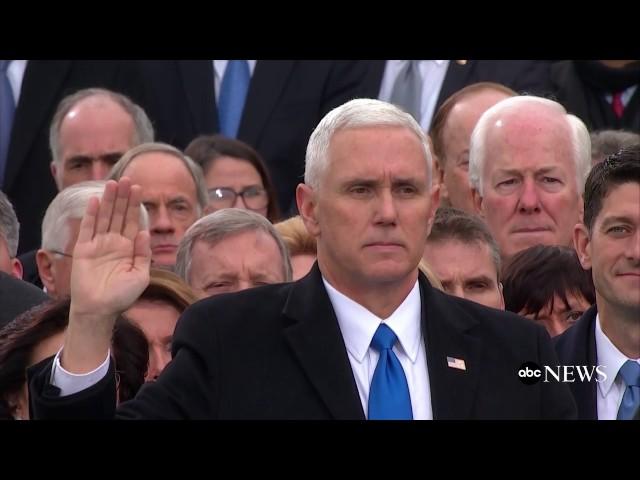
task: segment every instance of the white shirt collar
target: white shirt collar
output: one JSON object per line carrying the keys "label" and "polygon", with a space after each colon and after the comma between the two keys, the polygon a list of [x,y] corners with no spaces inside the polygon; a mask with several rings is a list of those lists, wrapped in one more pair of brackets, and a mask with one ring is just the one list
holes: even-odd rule
{"label": "white shirt collar", "polygon": [[[217,78],[222,79],[227,66],[229,60],[214,60],[214,68]],[[249,67],[251,75],[252,75],[255,69],[256,64],[257,60],[247,60]]]}
{"label": "white shirt collar", "polygon": [[629,358],[624,355],[611,341],[602,330],[598,313],[596,316],[595,337],[596,345],[597,363],[606,367],[607,378],[603,382],[599,382],[598,386],[603,397],[606,397],[613,385],[617,377],[619,370],[622,366]]}
{"label": "white shirt collar", "polygon": [[381,319],[361,305],[346,296],[331,286],[323,276],[322,278],[335,313],[348,351],[358,362],[362,362],[370,346],[372,338],[381,322],[385,322],[394,332],[398,338],[399,344],[412,363],[416,363],[421,337],[421,304],[419,284],[417,280],[407,297],[387,319]]}

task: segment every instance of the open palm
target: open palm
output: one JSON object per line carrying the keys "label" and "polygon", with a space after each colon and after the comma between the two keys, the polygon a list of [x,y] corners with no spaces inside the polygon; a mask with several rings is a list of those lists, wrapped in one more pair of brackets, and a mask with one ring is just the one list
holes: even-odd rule
{"label": "open palm", "polygon": [[71,277],[71,295],[73,311],[78,314],[102,317],[113,317],[130,307],[148,285],[151,254],[149,246],[149,232],[140,228],[140,186],[132,186],[128,178],[124,177],[118,182],[110,181],[106,184],[103,196],[99,202],[97,198],[91,199],[81,223],[77,242],[74,250]]}

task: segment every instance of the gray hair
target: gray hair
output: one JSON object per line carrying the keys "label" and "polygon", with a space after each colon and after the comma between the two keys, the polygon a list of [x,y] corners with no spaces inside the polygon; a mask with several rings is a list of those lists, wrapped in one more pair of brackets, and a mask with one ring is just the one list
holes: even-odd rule
{"label": "gray hair", "polygon": [[53,162],[60,164],[62,160],[61,156],[60,135],[60,131],[62,123],[65,117],[77,104],[86,99],[92,97],[102,97],[111,101],[123,108],[126,113],[130,116],[134,124],[134,134],[131,140],[132,146],[154,141],[154,130],[150,120],[143,109],[126,96],[106,89],[98,88],[88,88],[76,92],[67,96],[59,103],[50,125],[49,138],[49,144]]}
{"label": "gray hair", "polygon": [[278,232],[271,222],[263,216],[252,211],[235,208],[225,208],[204,216],[197,221],[187,230],[178,247],[175,272],[188,283],[191,270],[193,247],[199,239],[210,245],[214,245],[226,237],[243,232],[256,230],[266,233],[272,237],[276,242],[283,261],[283,271],[285,282],[292,281],[292,269],[290,257],[287,246]]}
{"label": "gray hair", "polygon": [[208,204],[208,195],[203,172],[201,167],[175,147],[164,143],[144,143],[133,148],[125,153],[115,165],[113,166],[107,179],[119,180],[123,175],[126,169],[137,156],[148,153],[163,153],[174,156],[182,162],[189,172],[194,182],[196,188],[197,202],[197,214],[199,218],[203,211]]}
{"label": "gray hair", "polygon": [[393,127],[403,127],[413,132],[420,141],[424,152],[427,165],[427,172],[429,184],[431,184],[433,162],[427,137],[413,116],[403,111],[394,105],[379,100],[369,99],[355,99],[335,108],[325,115],[311,135],[306,152],[305,183],[315,189],[319,187],[320,179],[327,169],[329,161],[329,149],[332,138],[338,131],[366,127],[388,126]]}
{"label": "gray hair", "polygon": [[640,143],[640,134],[622,130],[602,130],[593,132],[590,134],[591,144],[591,153],[593,162],[599,161],[610,155],[618,153],[621,149],[629,147]]}
{"label": "gray hair", "polygon": [[577,117],[567,113],[566,109],[559,103],[549,99],[533,96],[517,96],[502,100],[483,113],[472,132],[469,150],[469,182],[471,187],[476,189],[481,196],[483,196],[482,178],[486,151],[486,140],[494,119],[507,110],[521,109],[526,106],[545,108],[565,117],[569,129],[577,175],[577,189],[579,194],[583,194],[585,182],[591,167],[591,145],[588,130],[584,123]]}
{"label": "gray hair", "polygon": [[[63,252],[70,238],[71,230],[68,221],[74,219],[82,219],[90,199],[94,197],[102,198],[107,181],[85,181],[68,187],[59,192],[47,208],[42,224],[42,249]],[[140,223],[142,229],[148,229],[148,215],[145,208],[141,205]]]}
{"label": "gray hair", "polygon": [[16,256],[18,247],[20,226],[14,209],[8,197],[0,190],[0,235],[6,242],[9,255],[12,258]]}

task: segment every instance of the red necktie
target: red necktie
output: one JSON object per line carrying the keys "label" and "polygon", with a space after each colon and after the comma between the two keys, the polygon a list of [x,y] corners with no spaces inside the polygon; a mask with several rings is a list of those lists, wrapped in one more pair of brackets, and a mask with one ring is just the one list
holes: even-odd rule
{"label": "red necktie", "polygon": [[618,92],[613,94],[612,99],[612,108],[617,118],[622,118],[624,110],[624,106],[622,102],[622,92]]}

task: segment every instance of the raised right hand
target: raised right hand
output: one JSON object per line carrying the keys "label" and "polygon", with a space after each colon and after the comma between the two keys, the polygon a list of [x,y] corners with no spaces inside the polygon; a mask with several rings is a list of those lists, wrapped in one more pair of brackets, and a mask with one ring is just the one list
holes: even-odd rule
{"label": "raised right hand", "polygon": [[69,322],[62,357],[62,366],[73,373],[84,373],[93,369],[102,363],[109,349],[115,317],[134,303],[149,283],[151,254],[149,243],[149,231],[140,229],[141,189],[124,176],[119,182],[107,181],[102,199],[92,198],[82,219],[77,242],[74,249],[71,276],[71,302]]}

